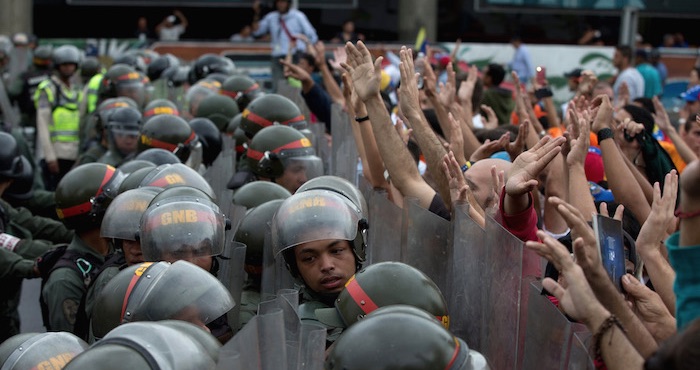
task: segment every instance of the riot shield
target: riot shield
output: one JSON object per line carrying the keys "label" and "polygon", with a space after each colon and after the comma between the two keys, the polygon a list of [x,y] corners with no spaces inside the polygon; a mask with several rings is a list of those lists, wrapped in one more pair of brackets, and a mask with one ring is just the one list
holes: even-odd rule
{"label": "riot shield", "polygon": [[169,99],[169,86],[167,78],[160,78],[151,82],[153,89],[153,96],[152,100],[159,99]]}
{"label": "riot shield", "polygon": [[[216,370],[258,369],[263,370],[287,370],[286,364],[287,360],[284,327],[284,314],[281,308],[274,311],[254,316],[242,329],[221,348]],[[236,364],[241,367],[232,367]]]}
{"label": "riot shield", "polygon": [[391,261],[400,261],[401,257],[401,232],[397,232],[402,228],[403,210],[389,200],[385,191],[381,190],[374,190],[368,199],[369,209],[369,221],[370,225],[368,248],[368,261],[366,265],[382,262]]}
{"label": "riot shield", "polygon": [[481,342],[484,318],[487,312],[481,303],[487,287],[482,279],[486,271],[485,256],[487,247],[484,230],[473,220],[468,216],[468,204],[456,205],[453,217],[451,239],[447,246],[451,248],[451,255],[448,260],[448,287],[445,295],[447,300],[450,317],[450,330],[457,336],[465,340],[469,347],[482,352]]}
{"label": "riot shield", "polygon": [[358,188],[362,194],[365,199],[370,199],[371,195],[374,190],[374,188],[370,182],[361,174],[363,173],[359,173],[357,177],[357,184]]}
{"label": "riot shield", "polygon": [[223,252],[219,257],[219,264],[218,279],[222,282],[237,304],[227,313],[228,322],[235,334],[240,326],[239,322],[239,318],[241,306],[241,297],[243,286],[245,280],[244,265],[246,249],[246,245],[232,240],[232,236],[227,236],[226,240],[227,242]]}
{"label": "riot shield", "polygon": [[299,365],[298,369],[311,370],[320,370],[324,369],[326,342],[326,329],[314,325],[306,324],[302,324],[301,343],[302,343],[299,360]]}
{"label": "riot shield", "polygon": [[560,310],[542,293],[543,289],[540,282],[534,282],[530,284],[528,306],[523,309],[527,311],[527,324],[525,337],[522,369],[565,369],[567,364],[569,347],[569,341],[571,340],[572,324]]}
{"label": "riot shield", "polygon": [[[223,192],[233,193],[226,186],[230,176],[230,170],[233,166],[235,161],[233,153],[230,151],[222,151],[212,164],[206,171],[203,176],[211,186],[218,199],[222,199]],[[223,204],[219,204],[220,208]]]}
{"label": "riot shield", "polygon": [[295,286],[294,279],[288,270],[285,263],[284,259],[281,254],[276,259],[273,253],[271,238],[270,224],[264,226],[266,229],[263,255],[263,269],[261,285],[261,301],[273,299],[278,291],[284,289],[294,289]]}
{"label": "riot shield", "polygon": [[447,291],[448,254],[447,245],[450,223],[441,217],[420,206],[417,199],[412,197],[406,197],[404,201],[405,223],[406,248],[401,261],[419,269],[435,282],[442,293]]}
{"label": "riot shield", "polygon": [[314,138],[313,143],[312,141],[317,156],[321,158],[324,166],[324,175],[330,174],[331,160],[331,149],[332,145],[328,138],[326,134],[326,129],[325,124],[321,123],[309,123],[309,129],[313,134]]}
{"label": "riot shield", "polygon": [[239,226],[241,221],[244,217],[248,209],[244,206],[233,204],[231,199],[233,198],[232,192],[229,191],[228,193],[224,192],[225,197],[228,204],[224,204],[222,201],[223,206],[222,208],[225,212],[231,222],[231,229],[227,231],[227,239],[229,235],[232,240]]}
{"label": "riot shield", "polygon": [[596,369],[594,362],[589,350],[592,344],[592,334],[586,330],[581,330],[583,331],[575,332],[572,336],[570,353],[567,370],[592,370]]}
{"label": "riot shield", "polygon": [[32,53],[31,49],[27,46],[16,46],[12,49],[10,58],[9,69],[9,77],[7,81],[8,85],[12,86],[29,67],[32,63]]}
{"label": "riot shield", "polygon": [[350,181],[354,184],[356,183],[357,169],[357,164],[359,156],[352,129],[351,119],[339,104],[333,104],[331,108],[331,129],[332,137],[331,160],[330,174],[344,178]]}
{"label": "riot shield", "polygon": [[495,220],[487,214],[485,231],[487,248],[484,261],[486,266],[482,280],[487,286],[483,299],[485,317],[482,323],[482,347],[480,351],[489,361],[494,369],[507,369],[516,368],[518,358],[521,291],[522,287],[522,272],[523,242],[506,230]]}
{"label": "riot shield", "polygon": [[18,112],[15,109],[11,102],[10,102],[6,87],[2,78],[0,78],[0,111],[2,119],[4,125],[3,129],[5,132],[9,132],[13,129],[19,126],[20,121]]}
{"label": "riot shield", "polygon": [[301,93],[301,88],[292,86],[285,80],[280,80],[277,85],[277,94],[281,95],[288,98],[298,106],[301,112],[307,119],[307,121],[310,120],[310,111]]}
{"label": "riot shield", "polygon": [[284,339],[286,347],[286,365],[288,370],[297,370],[299,365],[301,344],[301,321],[297,313],[299,296],[299,291],[291,289],[283,289],[277,292],[277,296],[271,300],[261,302],[258,307],[258,311],[259,315],[263,315],[281,310],[284,323]]}
{"label": "riot shield", "polygon": [[[231,152],[235,151],[235,141],[232,135],[228,135],[224,132],[223,134],[222,132],[222,153],[223,153],[230,150]],[[235,154],[234,156],[234,161],[235,159]]]}

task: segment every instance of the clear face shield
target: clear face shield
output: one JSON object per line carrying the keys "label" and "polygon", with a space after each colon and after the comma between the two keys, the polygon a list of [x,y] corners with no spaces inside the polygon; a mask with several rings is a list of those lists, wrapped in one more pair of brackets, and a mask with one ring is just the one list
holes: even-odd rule
{"label": "clear face shield", "polygon": [[190,150],[189,155],[185,163],[185,165],[197,171],[201,165],[203,161],[203,147],[201,143],[197,140],[195,144],[189,146]]}
{"label": "clear face shield", "polygon": [[140,134],[138,127],[116,126],[110,127],[108,132],[109,136],[109,140],[110,150],[115,151],[125,157],[137,151],[138,147],[138,141]]}
{"label": "clear face shield", "polygon": [[335,240],[354,240],[357,234],[358,224],[362,216],[360,210],[338,194],[327,190],[311,190],[295,194],[284,201],[273,218],[271,230],[272,238],[273,252],[276,258],[284,250],[307,242],[330,239]]}
{"label": "clear face shield", "polygon": [[140,110],[144,107],[147,101],[146,95],[146,89],[144,85],[143,81],[139,80],[129,79],[130,80],[117,81],[116,86],[116,90],[117,96],[126,97],[133,99],[137,104]]}
{"label": "clear face shield", "polygon": [[224,216],[207,205],[190,200],[175,200],[164,204],[158,203],[150,206],[141,218],[140,229],[140,239],[144,260],[149,261],[166,261],[187,260],[192,261],[201,257],[215,256],[222,253],[224,246],[224,232],[226,223]]}

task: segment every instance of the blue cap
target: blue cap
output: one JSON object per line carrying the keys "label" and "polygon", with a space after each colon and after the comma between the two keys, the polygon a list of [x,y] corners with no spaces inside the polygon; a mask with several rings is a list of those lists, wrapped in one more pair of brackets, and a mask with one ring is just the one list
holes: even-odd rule
{"label": "blue cap", "polygon": [[614,202],[613,192],[604,188],[598,184],[593,182],[589,181],[589,186],[590,190],[595,202]]}
{"label": "blue cap", "polygon": [[680,95],[680,97],[686,101],[687,102],[695,102],[699,100],[700,100],[700,85],[696,85]]}

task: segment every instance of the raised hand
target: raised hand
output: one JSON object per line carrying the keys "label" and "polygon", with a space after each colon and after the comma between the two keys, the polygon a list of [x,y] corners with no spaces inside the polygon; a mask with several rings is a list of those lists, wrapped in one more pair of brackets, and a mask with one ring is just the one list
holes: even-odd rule
{"label": "raised hand", "polygon": [[518,128],[518,134],[515,140],[511,142],[510,141],[505,145],[505,149],[509,155],[512,162],[524,151],[526,139],[529,133],[530,124],[529,120],[525,120]]}
{"label": "raised hand", "polygon": [[561,146],[564,142],[566,138],[560,137],[552,139],[548,136],[544,136],[534,147],[515,158],[509,171],[506,184],[506,193],[512,196],[516,196],[525,194],[537,188],[539,175],[561,150]]}
{"label": "raised hand", "polygon": [[349,42],[347,43],[345,48],[347,55],[347,62],[342,64],[342,67],[349,73],[352,78],[355,90],[360,98],[364,101],[368,100],[379,95],[380,91],[381,73],[381,63],[383,58],[380,57],[373,61],[370,52],[362,41],[358,41],[356,46]]}
{"label": "raised hand", "polygon": [[399,52],[400,60],[399,67],[401,78],[401,86],[399,90],[399,102],[401,111],[407,118],[417,114],[422,114],[420,107],[419,92],[417,84],[417,76],[413,62],[412,51],[403,46]]}
{"label": "raised hand", "polygon": [[658,294],[647,287],[630,274],[626,274],[621,279],[623,287],[627,295],[628,301],[632,304],[632,309],[648,331],[649,331],[657,342],[660,342],[667,339],[676,332],[676,320],[669,311],[661,298]]}

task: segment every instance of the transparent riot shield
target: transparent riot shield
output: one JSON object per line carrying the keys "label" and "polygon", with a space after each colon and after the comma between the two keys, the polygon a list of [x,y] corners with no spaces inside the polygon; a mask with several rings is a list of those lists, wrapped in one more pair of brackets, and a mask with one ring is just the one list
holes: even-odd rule
{"label": "transparent riot shield", "polygon": [[485,231],[487,246],[484,260],[486,266],[482,280],[487,287],[483,299],[485,317],[482,323],[482,352],[494,369],[511,369],[516,368],[519,345],[519,328],[522,281],[522,271],[523,243],[500,225],[497,221],[487,215]]}
{"label": "transparent riot shield", "polygon": [[362,194],[365,199],[370,199],[372,193],[373,193],[374,189],[371,183],[360,173],[359,173],[357,177],[357,184],[358,188]]}
{"label": "transparent riot shield", "polygon": [[314,325],[306,324],[302,324],[301,341],[302,345],[300,350],[299,365],[298,369],[311,370],[320,370],[324,369],[326,342],[326,329]]}
{"label": "transparent riot shield", "polygon": [[454,204],[455,210],[453,215],[451,239],[448,245],[451,249],[451,254],[448,260],[448,287],[445,295],[447,300],[450,317],[450,330],[457,336],[465,340],[469,347],[478,351],[482,351],[482,331],[486,329],[482,327],[486,313],[482,304],[487,286],[484,282],[483,277],[486,272],[485,256],[487,247],[484,230],[468,216],[468,204]]}
{"label": "transparent riot shield", "polygon": [[292,86],[285,80],[283,80],[277,83],[277,93],[288,98],[298,106],[301,112],[307,119],[307,121],[310,121],[310,111],[301,93],[301,88]]}
{"label": "transparent riot shield", "polygon": [[370,223],[367,264],[390,261],[400,261],[401,257],[401,235],[400,231],[402,226],[403,210],[389,200],[385,191],[381,190],[374,190],[368,199],[369,211],[369,223]]}
{"label": "transparent riot shield", "polygon": [[229,235],[232,240],[239,226],[241,221],[244,217],[248,209],[244,206],[238,205],[232,203],[232,192],[226,193],[225,191],[224,194],[227,198],[228,204],[224,204],[222,208],[225,212],[231,222],[231,229],[227,231],[227,239]]}
{"label": "transparent riot shield", "polygon": [[234,300],[237,304],[227,313],[228,325],[234,330],[234,335],[240,326],[239,319],[241,304],[240,305],[243,286],[245,279],[245,273],[243,268],[245,259],[246,245],[232,240],[232,237],[227,236],[227,242],[223,252],[218,259],[220,264],[218,274],[218,278],[230,293]]}
{"label": "transparent riot shield", "polygon": [[[235,141],[233,137],[224,133],[222,133],[222,153],[224,153],[227,151],[234,151],[235,149]],[[235,159],[235,154],[234,156],[234,161]]]}
{"label": "transparent riot shield", "polygon": [[266,230],[263,255],[263,269],[261,285],[261,302],[275,298],[277,292],[283,289],[294,289],[295,286],[294,279],[287,268],[283,257],[281,254],[275,259],[271,242],[271,238],[270,223],[264,226]]}
{"label": "transparent riot shield", "polygon": [[[220,349],[219,358],[217,365],[217,370],[258,369],[263,370],[287,370],[287,364],[284,321],[284,313],[282,309],[276,309],[271,312],[254,316],[243,328]],[[232,367],[236,365],[241,367]]]}
{"label": "transparent riot shield", "polygon": [[2,119],[4,125],[3,129],[5,132],[9,132],[13,129],[19,126],[20,122],[19,115],[15,108],[10,101],[4,81],[0,77],[0,116]]}
{"label": "transparent riot shield", "polygon": [[288,370],[297,370],[300,358],[301,340],[301,328],[302,324],[297,312],[298,308],[299,291],[291,289],[283,289],[278,291],[276,297],[271,300],[261,302],[258,307],[258,311],[260,315],[281,310],[283,314],[284,328],[284,339],[286,347],[286,354],[287,358],[286,362]]}
{"label": "transparent riot shield", "polygon": [[346,111],[345,112],[339,104],[333,104],[331,108],[331,128],[332,138],[331,163],[330,174],[344,178],[355,184],[357,173],[357,163],[359,156],[352,129],[351,120]]}
{"label": "transparent riot shield", "polygon": [[522,369],[564,369],[567,365],[569,346],[572,330],[572,324],[560,310],[542,293],[543,289],[540,282],[534,282],[530,284],[528,306],[524,308],[527,312],[527,324],[525,337]]}
{"label": "transparent riot shield", "polygon": [[[222,199],[223,193],[233,193],[226,186],[230,176],[230,169],[233,168],[235,159],[233,152],[229,150],[230,151],[222,151],[212,164],[206,171],[203,176],[211,186],[218,199]],[[219,204],[220,208],[221,204]]]}
{"label": "transparent riot shield", "polygon": [[570,354],[567,369],[570,370],[592,370],[596,369],[594,362],[589,350],[592,345],[592,334],[587,329],[583,328],[582,331],[575,332],[572,336]]}
{"label": "transparent riot shield", "polygon": [[332,144],[329,140],[326,134],[326,129],[325,124],[321,123],[309,123],[309,130],[313,133],[314,137],[313,145],[316,152],[317,156],[321,158],[324,166],[324,174],[326,175],[330,174],[331,160],[331,152]]}
{"label": "transparent riot shield", "polygon": [[447,292],[448,252],[447,245],[450,222],[420,206],[417,199],[412,197],[406,197],[404,202],[405,220],[406,249],[401,261],[419,269],[435,282],[442,292]]}
{"label": "transparent riot shield", "polygon": [[29,67],[32,63],[33,54],[30,48],[26,46],[15,46],[11,52],[9,67],[8,71],[9,71],[8,85],[12,86]]}
{"label": "transparent riot shield", "polygon": [[153,89],[153,100],[158,99],[169,99],[169,86],[167,78],[160,78],[156,80],[151,82]]}

